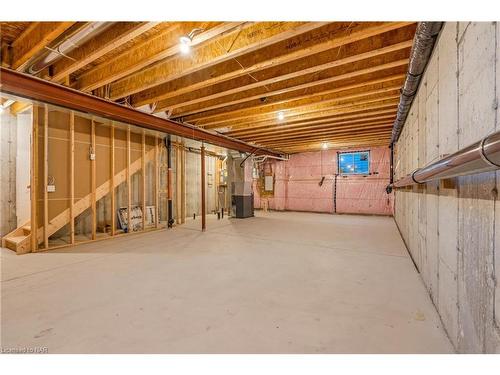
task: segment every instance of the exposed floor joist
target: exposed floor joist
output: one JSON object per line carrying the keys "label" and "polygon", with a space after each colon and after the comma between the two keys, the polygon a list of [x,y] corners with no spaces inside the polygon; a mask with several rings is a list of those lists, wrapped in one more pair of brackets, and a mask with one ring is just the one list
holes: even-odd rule
{"label": "exposed floor joist", "polygon": [[149,30],[158,24],[157,22],[125,22],[121,23],[117,23],[102,33],[93,38],[75,50],[67,54],[66,58],[58,60],[53,66],[53,75],[51,79],[56,82],[60,82],[65,78],[82,67],[87,65],[116,48],[135,38],[139,35]]}
{"label": "exposed floor joist", "polygon": [[[43,74],[44,78],[63,83],[77,89],[199,127],[287,153],[318,149],[322,143],[353,144],[388,144],[389,140],[380,130],[394,119],[416,27],[413,22],[113,22],[92,38],[69,52],[66,58],[57,58]],[[76,30],[70,23],[16,23],[2,22],[0,26],[7,31],[2,38],[2,63],[6,62],[4,51],[8,51],[12,62],[22,70],[28,62]],[[191,51],[187,54],[180,53],[179,38],[192,33]]]}
{"label": "exposed floor joist", "polygon": [[40,52],[52,42],[70,28],[75,22],[34,22],[16,39],[12,42],[11,49],[10,66],[14,69],[21,71],[23,70],[30,59]]}

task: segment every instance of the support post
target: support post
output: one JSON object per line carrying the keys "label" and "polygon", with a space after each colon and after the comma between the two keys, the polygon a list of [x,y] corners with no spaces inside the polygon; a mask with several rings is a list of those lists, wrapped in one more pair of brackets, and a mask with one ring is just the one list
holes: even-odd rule
{"label": "support post", "polygon": [[91,203],[92,217],[92,240],[96,240],[96,159],[95,161],[96,155],[96,147],[95,126],[95,122],[92,118],[91,123],[91,153],[93,154],[93,158],[91,158],[91,177],[92,199]]}
{"label": "support post", "polygon": [[115,236],[116,220],[116,212],[115,189],[115,181],[114,183],[115,175],[115,126],[113,120],[111,123],[111,142],[110,153],[111,151],[110,160],[110,165],[111,177],[110,181],[111,203],[111,236]]}
{"label": "support post", "polygon": [[182,152],[181,148],[179,144],[176,144],[175,148],[176,158],[176,164],[175,168],[176,174],[175,178],[176,182],[175,186],[176,194],[176,205],[175,209],[176,213],[176,223],[179,224],[181,223],[180,206],[181,206],[180,201],[180,189],[181,185],[180,181],[180,174],[181,156],[181,152]]}
{"label": "support post", "polygon": [[201,147],[201,203],[202,227],[202,231],[206,231],[206,217],[205,196],[205,148],[203,144]]}
{"label": "support post", "polygon": [[46,104],[44,107],[44,136],[43,134],[44,142],[43,154],[44,168],[44,192],[43,196],[44,210],[44,225],[43,229],[44,247],[46,249],[48,249],[48,223],[49,225],[48,212],[48,107]]}
{"label": "support post", "polygon": [[31,148],[31,159],[30,194],[31,203],[30,222],[31,244],[31,252],[35,252],[38,247],[38,238],[37,231],[38,233],[37,212],[37,205],[38,173],[38,136],[39,130],[38,126],[39,122],[39,105],[33,105],[33,121],[32,125]]}
{"label": "support post", "polygon": [[167,174],[168,180],[168,228],[172,228],[174,223],[173,216],[173,194],[172,161],[172,154],[171,156],[172,150],[171,137],[169,134],[167,137],[167,158],[168,176]]}
{"label": "support post", "polygon": [[131,233],[131,179],[130,173],[131,151],[131,142],[130,125],[127,128],[127,142],[126,159],[127,167],[126,165],[127,181],[127,233]]}
{"label": "support post", "polygon": [[145,136],[145,132],[143,128],[142,133],[142,145],[141,149],[142,153],[141,158],[141,165],[142,173],[141,171],[142,183],[142,190],[141,194],[142,204],[142,228],[143,232],[145,229],[146,203],[146,180],[145,161],[146,153],[145,149],[146,145]]}
{"label": "support post", "polygon": [[74,195],[75,187],[74,183],[75,151],[75,146],[74,139],[75,141],[74,132],[74,111],[71,111],[70,114],[70,208],[70,243],[73,244],[75,243],[75,233],[74,210]]}
{"label": "support post", "polygon": [[181,197],[180,204],[180,208],[181,224],[185,224],[186,212],[186,151],[184,143],[184,139],[181,144],[180,152],[181,158],[180,170],[181,180],[181,191],[180,195]]}
{"label": "support post", "polygon": [[154,168],[154,193],[155,215],[155,228],[158,228],[159,224],[159,149],[158,151],[159,147],[158,143],[159,141],[158,135],[155,135],[155,140],[154,145],[155,143]]}

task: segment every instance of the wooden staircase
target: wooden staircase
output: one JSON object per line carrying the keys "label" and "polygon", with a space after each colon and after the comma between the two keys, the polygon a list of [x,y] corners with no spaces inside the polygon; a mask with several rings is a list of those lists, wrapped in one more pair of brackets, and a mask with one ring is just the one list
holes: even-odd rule
{"label": "wooden staircase", "polygon": [[[31,225],[28,221],[27,223],[2,237],[2,247],[8,248],[15,251],[18,254],[23,254],[31,252]],[[70,209],[67,208],[50,220],[47,229],[47,236],[51,236],[70,222]],[[81,214],[92,205],[93,194],[91,193],[74,203],[73,208],[73,213],[75,217]],[[96,202],[107,195],[111,190],[111,178],[96,188],[95,195]],[[126,168],[114,175],[113,184],[115,188],[127,180],[127,170]],[[142,165],[141,157],[130,164],[130,176],[141,170]],[[154,159],[155,153],[155,147],[145,154],[145,163]],[[38,228],[37,232],[38,244],[42,243],[44,239],[43,226]]]}
{"label": "wooden staircase", "polygon": [[8,248],[15,251],[18,254],[22,254],[27,253],[31,251],[31,227],[28,221],[27,223],[11,232],[2,238],[2,247]]}

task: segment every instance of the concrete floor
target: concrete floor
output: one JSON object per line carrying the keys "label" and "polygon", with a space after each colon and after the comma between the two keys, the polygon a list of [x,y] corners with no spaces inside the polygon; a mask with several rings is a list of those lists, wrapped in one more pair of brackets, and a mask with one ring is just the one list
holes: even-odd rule
{"label": "concrete floor", "polygon": [[201,234],[199,220],[174,229],[78,246],[70,249],[18,256],[2,248],[1,323],[2,347],[46,347],[49,353],[448,353],[453,351],[433,305],[405,249],[392,218],[380,217],[270,212],[257,214],[256,218],[216,221],[212,215],[208,221],[208,231]]}

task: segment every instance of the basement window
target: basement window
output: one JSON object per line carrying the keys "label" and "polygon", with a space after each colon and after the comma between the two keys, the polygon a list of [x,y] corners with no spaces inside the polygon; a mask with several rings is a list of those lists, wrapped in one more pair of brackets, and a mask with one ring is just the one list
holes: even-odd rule
{"label": "basement window", "polygon": [[358,152],[343,152],[338,154],[338,170],[341,175],[369,175],[369,159],[370,155],[369,151],[360,151]]}

